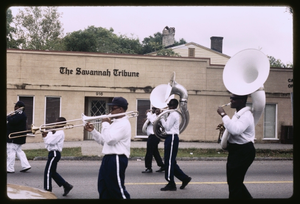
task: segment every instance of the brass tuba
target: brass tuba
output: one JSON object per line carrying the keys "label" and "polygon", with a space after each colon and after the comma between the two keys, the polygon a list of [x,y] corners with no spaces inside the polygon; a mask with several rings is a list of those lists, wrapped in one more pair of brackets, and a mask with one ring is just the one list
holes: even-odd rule
{"label": "brass tuba", "polygon": [[179,105],[180,112],[179,110],[164,110],[157,118],[154,122],[153,125],[153,130],[156,136],[161,139],[164,140],[166,136],[166,133],[163,128],[161,124],[160,119],[166,114],[175,111],[181,116],[181,121],[179,129],[180,133],[182,133],[186,128],[189,122],[189,112],[187,106],[188,98],[188,94],[186,89],[175,81],[175,72],[173,72],[173,73],[170,80],[168,84],[162,84],[157,86],[151,93],[150,98],[151,104],[155,107],[162,109],[166,108],[168,102],[173,96],[174,98],[173,94],[176,94],[180,96]]}
{"label": "brass tuba", "polygon": [[[265,54],[260,51],[256,49],[246,49],[239,52],[229,59],[224,68],[223,73],[223,82],[227,90],[236,95],[246,95],[251,94],[252,102],[252,107],[251,109],[254,119],[255,126],[257,124],[264,110],[266,102],[266,98],[263,84],[264,84],[268,77],[270,69],[270,65],[269,60]],[[225,130],[221,139],[221,145],[223,149],[226,149],[228,136],[229,135],[227,130]]]}

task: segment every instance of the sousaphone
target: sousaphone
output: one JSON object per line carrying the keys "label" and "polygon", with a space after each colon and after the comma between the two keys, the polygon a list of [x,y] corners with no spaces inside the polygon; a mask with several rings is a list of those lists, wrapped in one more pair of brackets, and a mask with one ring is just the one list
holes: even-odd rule
{"label": "sousaphone", "polygon": [[[236,95],[247,95],[251,94],[252,102],[252,106],[251,110],[254,118],[255,125],[257,124],[264,110],[266,102],[266,98],[264,88],[264,84],[268,77],[270,70],[270,65],[268,57],[262,52],[256,49],[246,49],[239,52],[229,59],[224,68],[223,75],[223,82],[227,90],[232,93]],[[228,132],[229,131],[225,130],[221,141],[221,145],[224,150],[227,146]]]}
{"label": "sousaphone", "polygon": [[186,128],[189,122],[189,112],[187,106],[188,98],[188,94],[186,89],[175,81],[175,72],[173,72],[173,73],[170,80],[168,84],[163,84],[159,85],[151,92],[150,99],[152,105],[157,108],[164,109],[166,108],[168,103],[171,98],[174,98],[174,94],[178,95],[180,96],[179,103],[179,107],[180,111],[172,109],[168,110],[164,110],[157,118],[154,122],[153,125],[153,130],[156,136],[161,139],[164,140],[166,136],[166,134],[161,124],[160,119],[166,114],[175,111],[181,116],[181,121],[179,129],[180,133],[184,131]]}

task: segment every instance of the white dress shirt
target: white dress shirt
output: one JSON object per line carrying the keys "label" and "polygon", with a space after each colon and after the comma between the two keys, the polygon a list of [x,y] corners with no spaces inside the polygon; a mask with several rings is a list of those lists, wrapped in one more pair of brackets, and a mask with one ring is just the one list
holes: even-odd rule
{"label": "white dress shirt", "polygon": [[61,152],[62,151],[65,135],[63,130],[58,130],[53,134],[52,132],[48,132],[47,136],[43,138],[45,145],[48,151],[57,151]]}
{"label": "white dress shirt", "polygon": [[166,120],[163,118],[160,120],[162,124],[162,125],[165,129],[165,132],[168,134],[177,134],[179,135],[180,118],[180,115],[175,111],[174,111],[170,113]]}
{"label": "white dress shirt", "polygon": [[238,118],[236,112],[233,117],[234,118],[235,116],[235,120],[229,118],[228,114],[222,118],[222,120],[226,129],[227,129],[230,135],[229,136],[228,141],[229,143],[240,144],[245,144],[249,142],[250,142],[254,143],[255,133],[255,128],[253,115],[251,111],[247,111]]}
{"label": "white dress shirt", "polygon": [[147,127],[147,134],[148,136],[152,134],[154,134],[153,128],[153,124],[156,119],[157,119],[157,116],[154,112],[154,114],[150,112],[147,113],[147,118],[149,121],[149,123]]}
{"label": "white dress shirt", "polygon": [[107,122],[103,122],[102,125],[101,133],[94,129],[91,133],[95,141],[103,146],[102,152],[104,155],[109,154],[116,154],[120,155],[124,154],[125,155],[129,158],[130,153],[131,133],[131,125],[129,121],[127,116],[126,116],[119,119],[114,119],[112,123],[110,124]]}

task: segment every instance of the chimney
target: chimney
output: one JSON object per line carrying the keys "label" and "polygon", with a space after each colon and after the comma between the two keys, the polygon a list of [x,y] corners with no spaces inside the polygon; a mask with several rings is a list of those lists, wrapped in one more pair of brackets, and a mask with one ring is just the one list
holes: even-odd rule
{"label": "chimney", "polygon": [[223,37],[212,36],[210,39],[211,39],[211,49],[219,52],[222,53],[222,45]]}
{"label": "chimney", "polygon": [[163,30],[162,35],[162,44],[164,48],[170,47],[174,44],[175,40],[174,35],[175,37],[175,27],[170,27],[166,26]]}

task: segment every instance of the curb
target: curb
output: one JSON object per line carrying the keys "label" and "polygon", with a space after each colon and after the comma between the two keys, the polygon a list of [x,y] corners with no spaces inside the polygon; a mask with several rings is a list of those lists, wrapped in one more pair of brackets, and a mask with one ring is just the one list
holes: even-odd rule
{"label": "curb", "polygon": [[[181,157],[179,158],[175,158],[179,161],[227,161],[227,157]],[[78,157],[68,156],[64,156],[66,157],[61,157],[61,160],[66,160],[81,161],[101,161],[103,157],[95,156],[82,156]],[[293,160],[293,158],[277,157],[256,157],[255,160],[258,161],[281,160]],[[144,157],[130,157],[129,160],[132,161],[144,161]],[[37,161],[46,160],[49,158],[47,157],[35,157],[34,156],[33,161]]]}

